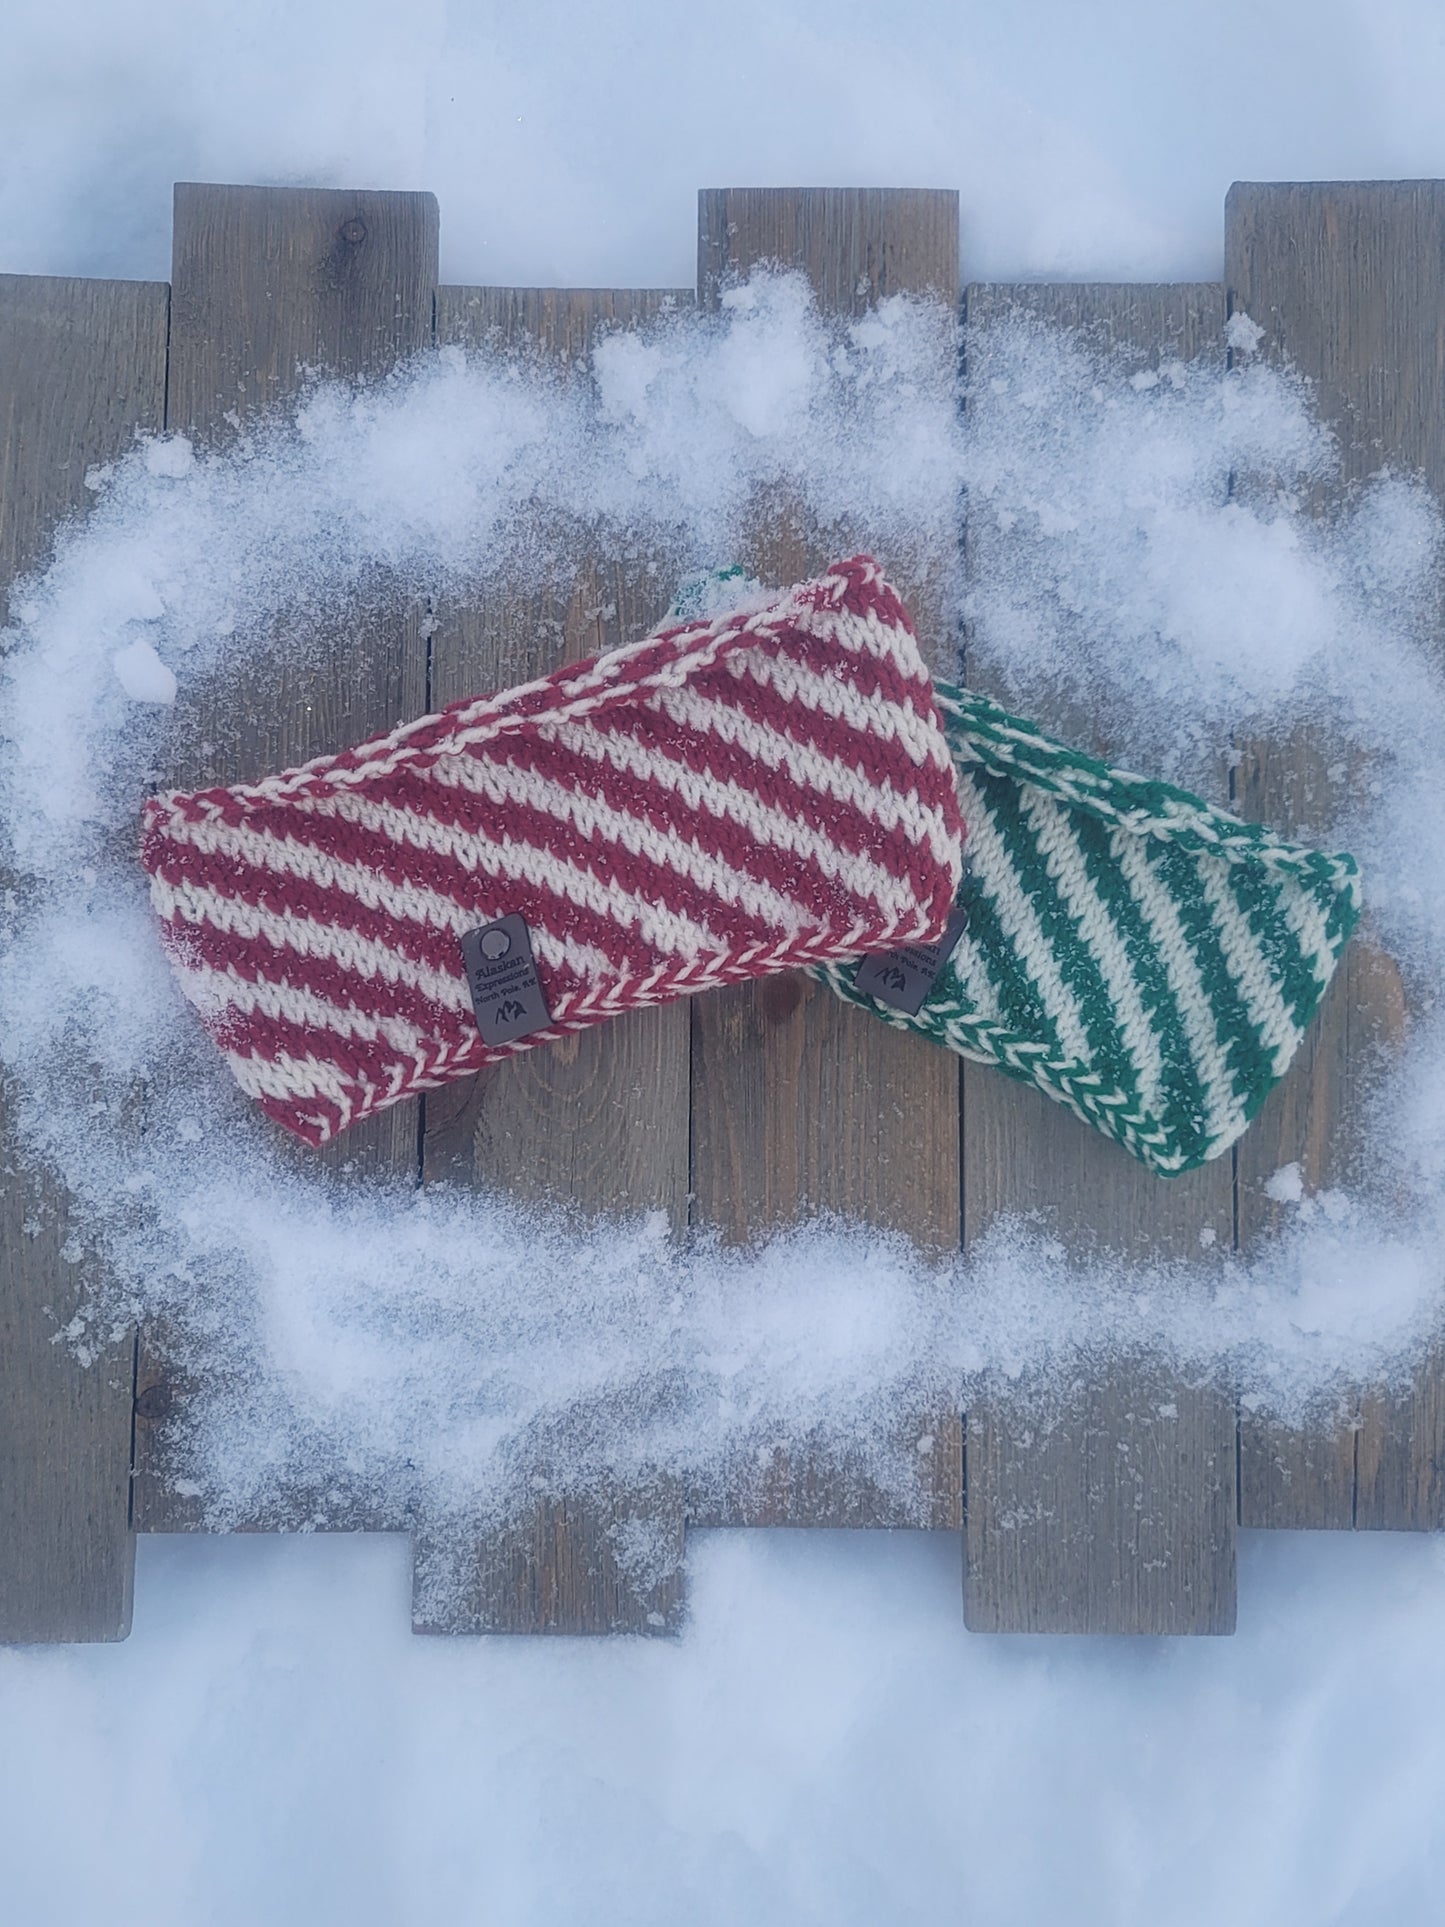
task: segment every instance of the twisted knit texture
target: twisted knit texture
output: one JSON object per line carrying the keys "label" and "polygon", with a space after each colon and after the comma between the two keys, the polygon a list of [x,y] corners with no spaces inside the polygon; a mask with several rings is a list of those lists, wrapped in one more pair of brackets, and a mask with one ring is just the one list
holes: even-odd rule
{"label": "twisted knit texture", "polygon": [[968,838],[968,868],[960,897],[969,926],[916,1017],[905,1015],[855,989],[856,962],[817,970],[840,995],[899,1027],[919,1031],[961,1054],[1032,1083],[1164,1176],[1185,1172],[1222,1153],[1239,1137],[1286,1070],[1315,1014],[1361,909],[1355,859],[1301,848],[1166,783],[1139,778],[1071,749],[969,690],[938,685]]}
{"label": "twisted knit texture", "polygon": [[[950,755],[929,678],[902,603],[871,558],[854,557],[761,608],[667,626],[643,640],[499,695],[467,700],[346,751],[250,784],[158,795],[144,806],[141,852],[165,946],[188,996],[246,1092],[289,1131],[318,1146],[364,1116],[500,1058],[637,1007],[780,970],[939,937],[960,883],[962,826]],[[525,918],[552,1025],[512,1044],[485,1048],[474,1017],[460,947],[461,935],[514,911]]]}

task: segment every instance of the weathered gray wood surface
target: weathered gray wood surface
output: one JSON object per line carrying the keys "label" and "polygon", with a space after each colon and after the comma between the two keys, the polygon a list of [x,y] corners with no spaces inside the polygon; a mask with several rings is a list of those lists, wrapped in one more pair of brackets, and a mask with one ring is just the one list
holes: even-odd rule
{"label": "weathered gray wood surface", "polygon": [[[1044,1414],[1030,1411],[1017,1391],[979,1399],[968,1413],[965,1619],[971,1630],[1136,1633],[1227,1633],[1235,1622],[1235,1426],[1232,1398],[1184,1384],[1158,1358],[1138,1357],[1083,1367],[1069,1396]],[[1201,1231],[1212,1235],[1221,1254],[1233,1245],[1232,1173],[1228,1156],[1177,1179],[1161,1180],[1044,1095],[986,1067],[963,1065],[963,1212],[965,1240],[972,1245],[1001,1213],[1036,1213],[1072,1247],[1096,1246],[1130,1259],[1202,1258]],[[1220,285],[990,285],[969,286],[965,306],[968,323],[984,326],[1015,309],[1086,333],[1144,366],[1172,358],[1223,357],[1224,295]],[[1038,720],[1107,755],[1096,721],[1078,709]],[[969,682],[1009,700],[976,652],[965,655]],[[965,535],[970,566],[984,561],[983,538],[974,530]],[[1222,758],[1218,800],[1227,801],[1227,776]]]}
{"label": "weathered gray wood surface", "polygon": [[[958,1065],[924,1041],[881,1024],[799,973],[717,992],[692,1004],[693,1222],[718,1228],[732,1241],[751,1242],[777,1227],[829,1210],[906,1232],[923,1245],[954,1250],[959,1240]],[[823,310],[852,314],[895,292],[936,293],[953,302],[958,288],[958,205],[953,192],[897,190],[705,190],[699,197],[699,296],[715,306],[725,279],[767,261],[806,272]],[[960,1524],[961,1426],[957,1412],[899,1416],[931,1449],[920,1457],[920,1502],[905,1518],[863,1479],[829,1478],[804,1462],[775,1459],[767,1475],[729,1496],[718,1521],[739,1524]],[[794,582],[836,560],[827,531],[806,526],[787,503],[759,504],[758,531],[740,560],[765,581]],[[938,616],[912,596],[924,648],[942,648]]]}
{"label": "weathered gray wood surface", "polygon": [[170,367],[167,388],[167,427],[222,442],[243,423],[253,428],[273,408],[291,402],[313,374],[363,380],[386,376],[397,362],[431,344],[440,214],[433,194],[341,189],[276,188],[177,183],[174,206]]}
{"label": "weathered gray wood surface", "polygon": [[[219,446],[300,392],[314,375],[374,380],[431,343],[438,242],[438,206],[430,194],[177,185],[175,201],[167,428]],[[192,699],[183,687],[177,703],[176,738],[195,746],[165,773],[171,785],[247,780],[347,745],[425,711],[427,704],[425,614],[384,579],[356,584],[356,604],[321,626],[308,615],[309,649],[272,659],[264,636],[241,639],[259,647],[237,652],[244,666]],[[135,1523],[140,1530],[173,1531],[197,1525],[202,1501],[177,1495],[165,1478],[165,1420],[186,1397],[204,1397],[204,1387],[185,1384],[166,1362],[164,1333],[142,1337],[136,1436]],[[300,1163],[336,1174],[341,1167],[416,1177],[420,1111],[414,1099],[366,1120],[320,1152],[293,1148]],[[296,1494],[295,1513],[259,1522],[272,1527],[319,1522],[314,1494]],[[370,1518],[363,1507],[341,1506],[336,1525],[396,1524]]]}
{"label": "weathered gray wood surface", "polygon": [[[955,1063],[793,977],[647,1013],[431,1097],[353,1131],[319,1163],[470,1180],[595,1208],[660,1208],[741,1241],[831,1207],[949,1249],[1007,1209],[1043,1209],[1069,1241],[1167,1257],[1264,1235],[1277,1212],[1262,1187],[1277,1166],[1298,1159],[1312,1188],[1345,1172],[1372,1065],[1405,1024],[1399,975],[1381,953],[1358,941],[1292,1074],[1230,1161],[1163,1185],[1036,1093],[969,1066],[961,1095]],[[433,339],[437,209],[426,195],[179,187],[168,382],[165,287],[0,276],[0,596],[14,572],[42,558],[57,515],[86,501],[85,469],[120,452],[138,425],[169,428],[220,441],[321,372],[372,379]],[[1175,1384],[1157,1361],[1114,1362],[1049,1415],[982,1399],[969,1417],[966,1620],[1001,1630],[1222,1631],[1233,1623],[1236,1430],[1229,1401]],[[74,1296],[63,1204],[20,1173],[6,1147],[0,1203],[0,1639],[120,1638],[131,1610],[126,1478],[136,1386],[134,1523],[150,1531],[195,1525],[196,1510],[164,1488],[164,1412],[197,1388],[167,1372],[163,1336],[81,1372],[50,1339]],[[1344,486],[1390,460],[1445,490],[1445,183],[1236,186],[1226,207],[1227,279],[1234,302],[1267,329],[1262,351],[1303,368],[1344,443]],[[493,597],[437,615],[436,635],[393,582],[368,580],[305,661],[267,662],[263,636],[229,686],[178,712],[197,750],[172,780],[241,778],[336,747],[456,696],[643,632],[672,585],[606,570],[594,559],[563,598]],[[956,290],[957,197],[896,191],[733,190],[700,196],[699,290],[712,303],[727,275],[768,259],[807,270],[825,305],[850,311],[900,289]],[[1369,1396],[1336,1431],[1300,1437],[1246,1417],[1238,1433],[1245,1524],[1434,1527],[1445,1517],[1445,1361],[1432,1359],[1404,1397]],[[540,1507],[528,1528],[481,1551],[472,1591],[446,1629],[668,1630],[679,1620],[681,1575],[638,1584],[621,1552],[640,1523],[662,1549],[679,1544],[688,1495],[667,1491]],[[1031,288],[970,289],[972,316],[1013,300],[1151,355],[1217,351],[1223,317],[1219,287]],[[644,292],[436,290],[442,340],[529,342],[538,354],[584,354],[597,326],[648,312],[662,297]],[[798,1457],[691,1507],[695,1522],[893,1524],[904,1519],[865,1477]],[[1241,810],[1308,834],[1327,817],[1327,747],[1298,738],[1242,745],[1233,798]],[[899,1438],[932,1437],[912,1519],[959,1527],[964,1444],[958,1414],[899,1414]],[[760,574],[789,580],[832,559],[827,535],[770,501],[744,557]],[[293,1513],[256,1524],[400,1525],[344,1505],[322,1521],[304,1492]],[[921,632],[945,667],[949,642],[915,592]],[[440,1552],[421,1532],[417,1573]],[[1088,717],[1049,719],[1079,736]]]}
{"label": "weathered gray wood surface", "polygon": [[[1359,1002],[1363,936],[1356,935],[1292,1066],[1236,1149],[1238,1246],[1247,1253],[1282,1228],[1291,1208],[1267,1197],[1265,1182],[1281,1166],[1297,1160],[1310,1190],[1341,1176],[1346,1154],[1345,1120],[1353,1114],[1350,1037],[1364,1015]],[[1322,1421],[1302,1430],[1243,1408],[1240,1413],[1240,1520],[1245,1527],[1351,1528],[1355,1513],[1356,1406],[1330,1425]],[[1299,731],[1280,740],[1240,742],[1234,807],[1242,816],[1275,825],[1306,840],[1317,840],[1328,810],[1328,767],[1335,761],[1325,744]]]}
{"label": "weathered gray wood surface", "polygon": [[[1225,254],[1231,305],[1266,330],[1259,351],[1269,362],[1292,365],[1311,380],[1316,411],[1338,434],[1342,468],[1337,483],[1316,493],[1315,506],[1328,513],[1357,482],[1385,465],[1423,475],[1439,498],[1445,491],[1445,182],[1235,184],[1225,202]],[[1445,1358],[1425,1361],[1409,1394],[1368,1397],[1332,1431],[1294,1432],[1244,1416],[1241,1428],[1242,1520],[1248,1526],[1437,1528],[1445,1519]],[[1289,1075],[1238,1148],[1240,1239],[1262,1238],[1283,1212],[1262,1190],[1274,1169],[1298,1161],[1310,1191],[1343,1180],[1357,1149],[1371,1072],[1404,1032],[1405,1012],[1398,972],[1364,931],[1352,942],[1320,1019]],[[1242,808],[1309,835],[1329,816],[1330,746],[1296,739],[1251,747],[1240,772]]]}
{"label": "weathered gray wood surface", "polygon": [[[84,1369],[55,1337],[74,1313],[81,1278],[61,1254],[69,1235],[64,1197],[24,1166],[4,1119],[5,1093],[0,1089],[0,1641],[119,1639],[129,1631],[133,1565],[128,1490],[135,1344],[129,1336]],[[14,576],[45,564],[57,522],[92,499],[84,484],[87,468],[125,453],[137,430],[159,430],[163,419],[168,289],[162,284],[0,275],[0,623]]]}
{"label": "weathered gray wood surface", "polygon": [[699,193],[698,293],[704,305],[715,306],[724,281],[765,262],[805,271],[823,309],[855,314],[895,293],[934,294],[953,302],[959,289],[959,196],[955,190],[742,188],[704,190]]}
{"label": "weathered gray wood surface", "polygon": [[[684,1002],[639,1012],[504,1063],[426,1098],[424,1177],[476,1183],[529,1202],[568,1205],[586,1215],[661,1210],[679,1234],[687,1223],[689,1012]],[[616,1493],[605,1506],[545,1499],[523,1528],[482,1544],[462,1590],[441,1589],[458,1603],[455,1630],[580,1633],[676,1631],[682,1611],[683,1504],[671,1485],[645,1496]],[[642,565],[620,568],[572,532],[581,547],[565,589],[547,595],[499,588],[468,607],[438,609],[431,647],[431,706],[523,681],[646,634],[666,610],[673,584]],[[624,325],[693,299],[691,291],[467,289],[443,286],[437,293],[437,342],[575,363],[587,355],[599,328]],[[645,1518],[664,1577],[634,1585],[620,1559],[619,1532]],[[419,1598],[426,1595],[429,1563],[444,1556],[421,1529],[417,1536]]]}

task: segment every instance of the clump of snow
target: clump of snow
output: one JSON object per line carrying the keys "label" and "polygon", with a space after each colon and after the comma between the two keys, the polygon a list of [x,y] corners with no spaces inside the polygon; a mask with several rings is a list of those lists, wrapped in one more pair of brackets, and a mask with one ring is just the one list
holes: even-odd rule
{"label": "clump of snow", "polygon": [[163,704],[174,702],[178,686],[174,672],[162,662],[151,643],[141,636],[112,654],[112,665],[124,691],[133,701]]}
{"label": "clump of snow", "polygon": [[[4,663],[0,825],[24,889],[0,955],[0,1046],[29,1155],[58,1171],[71,1193],[76,1256],[104,1260],[85,1312],[88,1347],[136,1319],[164,1319],[179,1364],[208,1386],[174,1421],[177,1474],[206,1497],[209,1522],[429,1524],[458,1537],[538,1490],[577,1493],[682,1478],[702,1504],[790,1446],[857,1467],[908,1511],[932,1414],[998,1387],[1043,1402],[1087,1360],[1142,1348],[1289,1418],[1406,1371],[1441,1315],[1437,1250],[1445,1223],[1445,1018],[1432,1009],[1445,956],[1445,695],[1424,651],[1440,520],[1421,492],[1385,478],[1327,528],[1306,521],[1296,495],[1334,460],[1298,386],[1261,366],[1166,364],[1151,384],[1130,363],[1017,316],[970,332],[961,391],[952,311],[899,297],[853,322],[824,322],[800,279],[768,274],[733,289],[717,317],[678,309],[561,374],[492,353],[442,353],[360,393],[329,385],[220,455],[151,442],[113,468],[86,523],[61,530],[51,570],[19,592]],[[133,853],[142,797],[197,751],[239,669],[296,662],[318,620],[383,578],[444,619],[498,579],[566,587],[583,544],[656,561],[672,578],[732,561],[757,492],[781,487],[851,545],[933,585],[980,663],[1040,715],[1081,699],[1108,724],[1121,759],[1216,788],[1234,736],[1326,718],[1372,773],[1316,834],[1361,853],[1377,933],[1403,965],[1418,1013],[1405,1066],[1378,1079],[1369,1146],[1345,1185],[1301,1202],[1277,1237],[1242,1257],[1204,1239],[1192,1265],[1067,1251],[1044,1224],[997,1223],[953,1261],[850,1224],[815,1222],[745,1253],[670,1237],[659,1220],[587,1225],[477,1191],[334,1178],[288,1154],[240,1096],[167,975]],[[137,626],[177,682],[174,705],[127,700],[116,655],[149,672]],[[953,561],[959,496],[967,490],[972,574],[965,594]],[[619,1544],[641,1575],[653,1551],[640,1531]],[[953,666],[954,630],[927,638],[938,667]]]}
{"label": "clump of snow", "polygon": [[155,437],[144,442],[143,456],[147,473],[154,477],[181,480],[190,474],[194,459],[193,445],[187,436],[178,434],[173,436]]}
{"label": "clump of snow", "polygon": [[1237,354],[1246,357],[1257,353],[1266,331],[1243,310],[1235,310],[1227,319],[1225,327],[1225,337],[1228,347]]}
{"label": "clump of snow", "polygon": [[1296,1162],[1290,1162],[1279,1168],[1267,1179],[1264,1187],[1266,1195],[1274,1202],[1296,1204],[1304,1197],[1304,1184],[1300,1165]]}

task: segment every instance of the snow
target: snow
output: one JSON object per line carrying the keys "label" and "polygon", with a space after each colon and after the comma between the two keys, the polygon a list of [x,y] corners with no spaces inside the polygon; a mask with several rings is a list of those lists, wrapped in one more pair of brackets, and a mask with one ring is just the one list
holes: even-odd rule
{"label": "snow", "polygon": [[1242,309],[1237,309],[1229,315],[1225,327],[1225,339],[1230,349],[1242,356],[1247,357],[1257,352],[1265,336],[1265,329],[1257,323]]}
{"label": "snow", "polygon": [[178,685],[175,675],[160,659],[151,643],[142,637],[135,640],[114,652],[111,659],[115,673],[127,695],[134,701],[169,705],[175,700]]}
{"label": "snow", "polygon": [[557,0],[520,7],[418,0],[401,12],[383,0],[258,1],[242,13],[220,0],[10,0],[0,120],[13,134],[0,189],[7,266],[22,271],[168,277],[171,182],[184,179],[431,188],[441,197],[443,277],[515,285],[676,287],[693,283],[695,193],[699,185],[841,183],[962,188],[967,272],[982,279],[1206,280],[1218,277],[1222,196],[1233,179],[1414,178],[1440,172],[1436,103],[1445,91],[1445,37],[1434,0],[1217,0],[1207,19],[1137,0],[1035,0],[1013,9],[974,0],[898,0],[885,33],[869,0],[738,0],[724,8],[642,0],[583,14]]}
{"label": "snow", "polygon": [[143,444],[145,467],[152,476],[181,480],[190,473],[194,457],[193,445],[185,435],[151,438]]}
{"label": "snow", "polygon": [[[571,1491],[661,1464],[704,1481],[804,1430],[907,1484],[884,1420],[897,1401],[1007,1382],[1046,1405],[1057,1365],[1145,1340],[1286,1419],[1410,1368],[1437,1319],[1445,1189],[1445,793],[1440,679],[1421,660],[1439,562],[1439,513],[1406,476],[1377,478],[1328,531],[1305,524],[1294,500],[1334,459],[1301,386],[1258,365],[1267,316],[1230,322],[1234,367],[1141,369],[1019,322],[969,343],[967,432],[955,420],[952,318],[916,302],[831,330],[792,280],[756,279],[712,322],[678,311],[555,383],[450,355],[357,398],[327,389],[220,463],[167,436],[87,475],[92,513],[20,595],[5,646],[3,840],[34,883],[0,933],[0,1047],[31,1145],[76,1187],[72,1252],[103,1251],[111,1281],[72,1328],[87,1349],[141,1305],[174,1317],[194,1360],[237,1372],[187,1447],[218,1524],[265,1506],[297,1467],[361,1487],[381,1509],[423,1501],[464,1528],[525,1460]],[[675,1250],[658,1226],[537,1223],[495,1198],[326,1189],[268,1147],[168,983],[129,855],[137,799],[195,739],[198,704],[261,647],[302,652],[309,620],[379,562],[405,595],[458,596],[499,570],[540,581],[559,567],[509,511],[521,499],[686,573],[732,561],[743,502],[772,481],[889,558],[940,552],[963,486],[978,512],[969,620],[982,662],[1045,722],[1086,696],[1124,759],[1221,794],[1235,735],[1325,716],[1373,785],[1314,833],[1361,856],[1374,925],[1403,970],[1416,1014],[1405,1060],[1375,1080],[1366,1153],[1339,1189],[1312,1195],[1291,1165],[1266,1181],[1287,1222],[1247,1266],[1204,1236],[1193,1264],[1154,1269],[1062,1249],[1045,1223],[1002,1227],[956,1272],[854,1228],[823,1224],[746,1255]],[[725,1535],[694,1541],[686,1637],[646,1647],[412,1642],[400,1541],[143,1543],[133,1641],[114,1650],[0,1654],[0,1841],[16,1920],[702,1921],[1027,1920],[1363,1922],[1438,1912],[1442,1563],[1434,1540],[1244,1539],[1238,1639],[1189,1645],[967,1639],[959,1625],[957,1545],[921,1535]],[[698,185],[807,180],[960,186],[966,273],[977,278],[1215,279],[1230,179],[1439,176],[1445,28],[1421,0],[1222,0],[1206,26],[1134,0],[996,8],[902,0],[883,27],[861,0],[738,0],[726,17],[635,0],[619,11],[309,4],[237,11],[216,0],[19,0],[7,16],[0,268],[165,277],[175,177],[432,187],[442,200],[444,277],[465,282],[688,285]],[[122,1123],[139,1072],[156,1091],[142,1156]],[[655,1548],[639,1530],[622,1549],[641,1577],[655,1576]]]}
{"label": "snow", "polygon": [[407,1551],[402,1539],[167,1539],[141,1542],[134,1634],[122,1648],[0,1652],[7,1744],[0,1754],[8,1918],[35,1927],[102,1919],[127,1927],[506,1922],[510,1926],[866,1927],[947,1919],[1108,1927],[1309,1927],[1434,1919],[1445,1860],[1438,1794],[1445,1777],[1445,1567],[1438,1542],[1421,1538],[1245,1535],[1240,1632],[1224,1641],[968,1639],[959,1623],[959,1547],[944,1534],[732,1533],[699,1534],[691,1558],[693,1621],[682,1641],[453,1642],[407,1636]]}
{"label": "snow", "polygon": [[1267,1179],[1264,1188],[1266,1194],[1273,1202],[1297,1204],[1304,1198],[1304,1184],[1300,1165],[1296,1162],[1291,1162],[1279,1168]]}

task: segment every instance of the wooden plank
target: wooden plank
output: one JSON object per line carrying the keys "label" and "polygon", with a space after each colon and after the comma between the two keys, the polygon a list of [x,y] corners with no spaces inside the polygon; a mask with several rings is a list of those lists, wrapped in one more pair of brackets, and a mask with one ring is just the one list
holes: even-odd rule
{"label": "wooden plank", "polygon": [[[1445,182],[1234,184],[1226,200],[1226,271],[1231,303],[1265,330],[1261,354],[1310,378],[1316,410],[1338,435],[1342,466],[1338,481],[1314,493],[1312,506],[1326,513],[1358,482],[1384,465],[1422,474],[1438,497],[1445,492],[1445,360],[1440,347],[1445,308]],[[1301,1435],[1245,1417],[1241,1430],[1242,1519],[1247,1524],[1319,1527],[1364,1526],[1431,1529],[1445,1521],[1445,1356],[1435,1354],[1403,1395],[1373,1395],[1335,1428]],[[1239,1218],[1242,1241],[1264,1237],[1281,1210],[1262,1191],[1272,1170],[1298,1161],[1309,1190],[1341,1180],[1358,1143],[1371,1061],[1402,1034],[1405,1012],[1399,974],[1364,931],[1353,941],[1302,1058],[1238,1148]],[[1240,777],[1247,807],[1308,836],[1327,813],[1332,748],[1297,740],[1250,746]]]}
{"label": "wooden plank", "polygon": [[933,294],[953,304],[959,289],[959,198],[956,190],[743,188],[703,190],[699,193],[698,293],[704,306],[715,307],[724,281],[766,262],[806,273],[822,310],[856,314],[896,293]]}
{"label": "wooden plank", "polygon": [[[966,1458],[965,1620],[976,1631],[1211,1633],[1232,1631],[1235,1620],[1235,1419],[1229,1396],[1182,1383],[1161,1358],[1141,1356],[1109,1361],[1097,1379],[1082,1379],[1045,1413],[1031,1409],[1017,1389],[977,1400],[968,1415]],[[963,1078],[963,1183],[965,1242],[974,1243],[1001,1213],[1042,1213],[1048,1227],[1070,1245],[1097,1246],[1129,1259],[1201,1257],[1201,1233],[1223,1252],[1233,1245],[1232,1173],[1228,1157],[1176,1179],[1163,1181],[1042,1094],[981,1066],[965,1064]],[[1029,285],[971,285],[965,293],[968,322],[985,324],[1019,308],[1062,327],[1079,328],[1142,365],[1223,353],[1224,295],[1219,285]],[[1104,755],[1111,749],[1081,706],[1044,720]],[[969,679],[1006,701],[1009,694],[969,658]],[[982,566],[981,537],[966,533],[968,565]]]}
{"label": "wooden plank", "polygon": [[[678,1234],[687,1224],[690,1019],[685,1002],[639,1012],[498,1065],[427,1100],[424,1177],[498,1186],[516,1199],[565,1204],[584,1214],[662,1210]],[[518,1529],[483,1542],[461,1588],[432,1585],[444,1549],[422,1532],[417,1539],[417,1628],[438,1630],[425,1600],[434,1589],[448,1600],[446,1629],[494,1632],[651,1633],[676,1631],[682,1610],[683,1507],[679,1492],[669,1484],[645,1494],[613,1493],[604,1504],[545,1498]],[[501,590],[470,607],[439,610],[431,648],[433,705],[525,680],[645,634],[666,611],[671,580],[636,563],[623,567],[599,553],[580,558],[566,594],[540,595]],[[437,297],[437,341],[551,360],[584,358],[598,329],[634,323],[693,299],[691,291],[440,288]],[[626,1556],[639,1526],[650,1539],[652,1556],[640,1576]]]}
{"label": "wooden plank", "polygon": [[521,1524],[461,1547],[421,1525],[415,1532],[413,1631],[420,1633],[615,1635],[663,1636],[681,1632],[685,1607],[685,1520],[681,1496],[673,1481],[661,1481],[642,1491],[617,1492],[580,1501],[562,1496],[539,1501]]}
{"label": "wooden plank", "polygon": [[[692,1107],[694,1220],[736,1241],[753,1241],[778,1225],[827,1211],[905,1231],[922,1244],[953,1250],[959,1241],[957,1062],[924,1041],[884,1026],[800,974],[710,994],[693,1005]],[[699,294],[705,305],[716,306],[725,280],[766,261],[805,271],[824,311],[855,314],[894,292],[934,293],[952,304],[958,293],[958,200],[953,191],[736,189],[703,191],[699,197]],[[775,1460],[765,1478],[750,1478],[724,1500],[719,1516],[729,1523],[918,1524],[958,1528],[961,1510],[961,1423],[957,1412],[900,1417],[903,1430],[933,1440],[933,1451],[920,1457],[920,1492],[903,1511],[863,1480],[825,1475],[801,1458]],[[806,527],[785,503],[760,504],[756,533],[739,559],[764,580],[795,582],[836,559],[827,531]],[[921,601],[904,571],[897,571],[921,636],[940,661],[951,653],[939,610]]]}
{"label": "wooden plank", "polygon": [[[1280,1166],[1297,1160],[1310,1190],[1341,1175],[1342,1121],[1354,1112],[1350,1016],[1359,988],[1353,983],[1363,938],[1355,937],[1292,1066],[1236,1149],[1238,1246],[1247,1253],[1283,1227],[1290,1208],[1267,1197],[1265,1183]],[[1314,1423],[1306,1431],[1244,1408],[1240,1415],[1240,1523],[1248,1528],[1347,1529],[1354,1523],[1357,1408],[1353,1404],[1332,1424]],[[1311,841],[1325,815],[1330,755],[1301,731],[1275,741],[1243,741],[1239,747],[1235,807],[1243,815]]]}
{"label": "wooden plank", "polygon": [[1059,1409],[1014,1395],[985,1401],[968,1415],[965,1622],[974,1632],[1212,1634],[1235,1630],[1235,1448],[1232,1404],[1218,1395],[1183,1387],[1159,1360],[1109,1359],[1097,1384],[1080,1377]]}
{"label": "wooden plank", "polygon": [[311,375],[374,380],[431,342],[440,214],[433,194],[365,190],[279,188],[181,183],[174,190],[171,362],[167,388],[167,426],[217,443],[293,400]]}
{"label": "wooden plank", "polygon": [[[5,1094],[0,1089],[0,1641],[109,1640],[125,1637],[130,1625],[133,1564],[129,1488],[135,1340],[128,1335],[85,1368],[54,1337],[74,1313],[82,1280],[62,1255],[69,1236],[66,1202],[59,1189],[26,1172],[4,1120]],[[124,453],[137,430],[158,430],[163,420],[168,289],[163,284],[2,275],[0,279],[0,623],[14,576],[45,564],[56,522],[87,505],[86,470]]]}
{"label": "wooden plank", "polygon": [[[438,243],[438,205],[430,194],[180,184],[176,187],[167,427],[217,446],[295,398],[314,373],[361,381],[382,376],[403,358],[431,344]],[[366,584],[357,606],[314,630],[307,649],[277,660],[240,650],[238,671],[195,696],[183,688],[177,703],[177,736],[196,748],[165,773],[168,784],[244,781],[334,750],[426,711],[427,691],[424,614],[381,577]],[[166,1420],[186,1398],[205,1397],[205,1386],[185,1383],[167,1362],[163,1333],[147,1333],[140,1352],[134,1519],[139,1530],[174,1531],[197,1525],[204,1498],[179,1498],[166,1483],[164,1453]],[[361,1122],[320,1152],[277,1139],[306,1171],[417,1174],[420,1112],[414,1099]],[[300,1493],[265,1526],[391,1524],[350,1503],[318,1518],[316,1495]]]}

